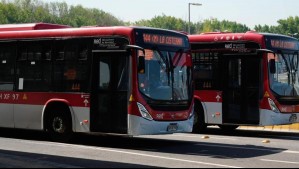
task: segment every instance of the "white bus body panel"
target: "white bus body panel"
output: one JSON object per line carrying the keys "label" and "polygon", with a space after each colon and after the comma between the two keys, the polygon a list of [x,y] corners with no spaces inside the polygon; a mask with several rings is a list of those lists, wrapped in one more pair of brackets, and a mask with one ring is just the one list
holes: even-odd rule
{"label": "white bus body panel", "polygon": [[0,127],[10,128],[14,128],[14,121],[13,106],[14,108],[13,104],[2,103],[1,105],[0,103]]}
{"label": "white bus body panel", "polygon": [[[14,105],[14,112],[12,109],[9,114],[12,115],[9,124],[12,126],[8,126],[8,121],[7,124],[1,123],[1,127],[5,127],[23,129],[39,130],[43,130],[44,126],[43,122],[45,106],[43,105],[30,105],[16,104],[18,105]],[[73,131],[76,132],[90,132],[90,108],[88,107],[69,107],[72,117]],[[1,118],[7,116],[3,116],[0,112]],[[11,104],[4,104],[6,106]],[[0,110],[3,110],[2,106]],[[15,124],[15,126],[11,125]]]}
{"label": "white bus body panel", "polygon": [[[84,107],[72,107],[73,121],[73,128],[74,132],[90,133],[90,108]],[[83,122],[87,120],[88,123],[85,123]]]}
{"label": "white bus body panel", "polygon": [[43,129],[40,127],[42,126],[41,119],[43,112],[43,105],[31,105],[15,104],[14,107],[14,118],[15,128],[22,129],[26,129],[39,130]]}
{"label": "white bus body panel", "polygon": [[204,102],[203,105],[205,113],[205,120],[206,118],[205,122],[208,124],[223,124],[223,118],[222,107],[222,103],[206,102]]}
{"label": "white bus body panel", "polygon": [[[276,113],[270,110],[262,109],[260,109],[260,126],[264,126],[281,125],[285,125],[290,124],[299,123],[299,112],[297,113],[290,114]],[[205,113],[206,123],[209,124],[218,125],[222,125],[223,123],[222,103],[204,102],[203,101],[203,105]]]}

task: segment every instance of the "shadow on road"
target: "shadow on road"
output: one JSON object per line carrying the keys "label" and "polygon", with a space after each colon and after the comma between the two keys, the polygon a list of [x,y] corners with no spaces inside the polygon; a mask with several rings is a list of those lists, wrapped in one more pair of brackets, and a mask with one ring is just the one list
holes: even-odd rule
{"label": "shadow on road", "polygon": [[228,132],[226,131],[224,131],[218,128],[209,128],[204,132],[200,134],[210,134],[222,136],[228,136],[241,137],[245,137],[264,138],[275,139],[290,140],[299,141],[299,131],[298,133],[294,132],[288,132],[272,131],[254,130],[240,130],[240,129]]}
{"label": "shadow on road", "polygon": [[83,159],[67,157],[47,155],[42,154],[28,153],[21,152],[11,151],[0,150],[0,167],[3,168],[79,168],[77,167],[92,168],[94,167],[99,168],[153,168],[153,166],[149,166],[123,163],[113,162],[94,160]]}
{"label": "shadow on road", "polygon": [[[207,156],[212,158],[223,159],[233,159],[252,158],[280,153],[287,150],[285,149],[273,148],[269,147],[252,145],[242,145],[226,144],[212,143],[199,141],[195,141],[181,140],[171,140],[163,139],[162,135],[162,139],[140,138],[133,138],[117,136],[103,136],[85,135],[81,134],[76,136],[74,140],[70,144],[78,145],[82,145],[92,147],[114,148],[118,148],[124,150],[137,150],[142,151],[163,153],[176,154],[190,155],[197,156]],[[48,141],[47,135],[44,133],[32,131],[14,130],[4,129],[0,129],[0,137],[18,139],[38,141]],[[242,136],[251,137],[257,137],[261,136],[266,133],[247,132],[241,131],[236,131],[236,133],[230,135],[237,136],[240,136],[240,140]],[[218,134],[222,131],[214,130],[209,131],[214,134]],[[220,134],[223,135],[228,135],[230,134]]]}

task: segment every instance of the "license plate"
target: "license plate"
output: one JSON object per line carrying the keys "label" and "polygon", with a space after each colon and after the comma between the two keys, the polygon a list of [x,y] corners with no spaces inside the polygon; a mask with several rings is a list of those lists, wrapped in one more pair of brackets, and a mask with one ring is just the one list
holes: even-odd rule
{"label": "license plate", "polygon": [[173,132],[178,131],[178,124],[170,124],[167,128],[168,133],[169,132]]}
{"label": "license plate", "polygon": [[292,114],[294,115],[291,115],[290,120],[289,118],[290,123],[296,123],[298,118],[296,114]]}

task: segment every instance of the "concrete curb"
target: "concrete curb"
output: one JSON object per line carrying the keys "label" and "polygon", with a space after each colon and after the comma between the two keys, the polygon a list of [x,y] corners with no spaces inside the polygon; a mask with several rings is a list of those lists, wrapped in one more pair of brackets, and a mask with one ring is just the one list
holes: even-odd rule
{"label": "concrete curb", "polygon": [[288,125],[273,126],[259,127],[247,126],[243,126],[239,127],[239,129],[248,130],[256,130],[269,131],[273,131],[290,132],[299,132],[299,122],[298,124]]}

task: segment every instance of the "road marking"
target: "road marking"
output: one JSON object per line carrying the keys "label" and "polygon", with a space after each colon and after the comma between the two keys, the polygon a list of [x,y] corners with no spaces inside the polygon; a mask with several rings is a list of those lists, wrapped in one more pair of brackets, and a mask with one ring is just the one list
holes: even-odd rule
{"label": "road marking", "polygon": [[261,159],[261,161],[270,162],[282,163],[291,164],[299,164],[299,162],[295,162],[285,161],[273,160],[265,159]]}
{"label": "road marking", "polygon": [[264,135],[267,137],[273,137],[275,139],[283,138],[288,139],[294,139],[299,140],[299,137],[293,136],[285,136],[271,135]]}
{"label": "road marking", "polygon": [[[48,146],[58,146],[68,148],[77,148],[102,151],[110,152],[115,153],[119,153],[123,154],[139,156],[153,158],[167,160],[181,162],[197,164],[212,166],[218,167],[231,168],[241,168],[241,167],[226,165],[219,164],[213,163],[209,163],[205,162],[188,160],[176,158],[167,157],[163,156],[152,155],[140,153],[136,153],[132,152],[124,151],[117,150],[105,148],[95,147],[90,146],[74,145],[67,144],[61,143],[52,143],[48,142],[46,143],[40,142],[36,142],[33,144],[38,144],[43,146],[47,145]],[[20,141],[23,142],[25,142],[31,144],[32,144],[32,142],[28,142],[24,140]]]}
{"label": "road marking", "polygon": [[134,155],[138,156],[147,157],[161,159],[174,161],[190,163],[197,164],[213,166],[219,167],[232,168],[242,168],[240,167],[232,166],[219,164],[213,163],[209,163],[197,161],[186,160],[184,159],[175,158],[160,156],[146,154],[130,152],[126,151],[114,150],[113,149],[101,148],[86,146],[74,145],[60,144],[61,146],[70,147],[77,147],[79,148],[90,149],[94,150],[95,149],[100,151],[104,151],[116,153],[126,154],[130,155]]}
{"label": "road marking", "polygon": [[197,161],[194,161],[181,159],[168,157],[160,156],[151,155],[138,153],[129,152],[119,151],[118,150],[104,149],[100,148],[97,150],[112,152],[126,154],[140,156],[154,158],[162,159],[167,160],[183,162],[190,163],[205,165],[220,167],[231,168],[242,168],[240,167],[232,166],[219,164],[213,163],[209,163]]}
{"label": "road marking", "polygon": [[295,154],[299,154],[299,151],[293,151],[287,150],[285,151],[284,152],[284,153]]}

